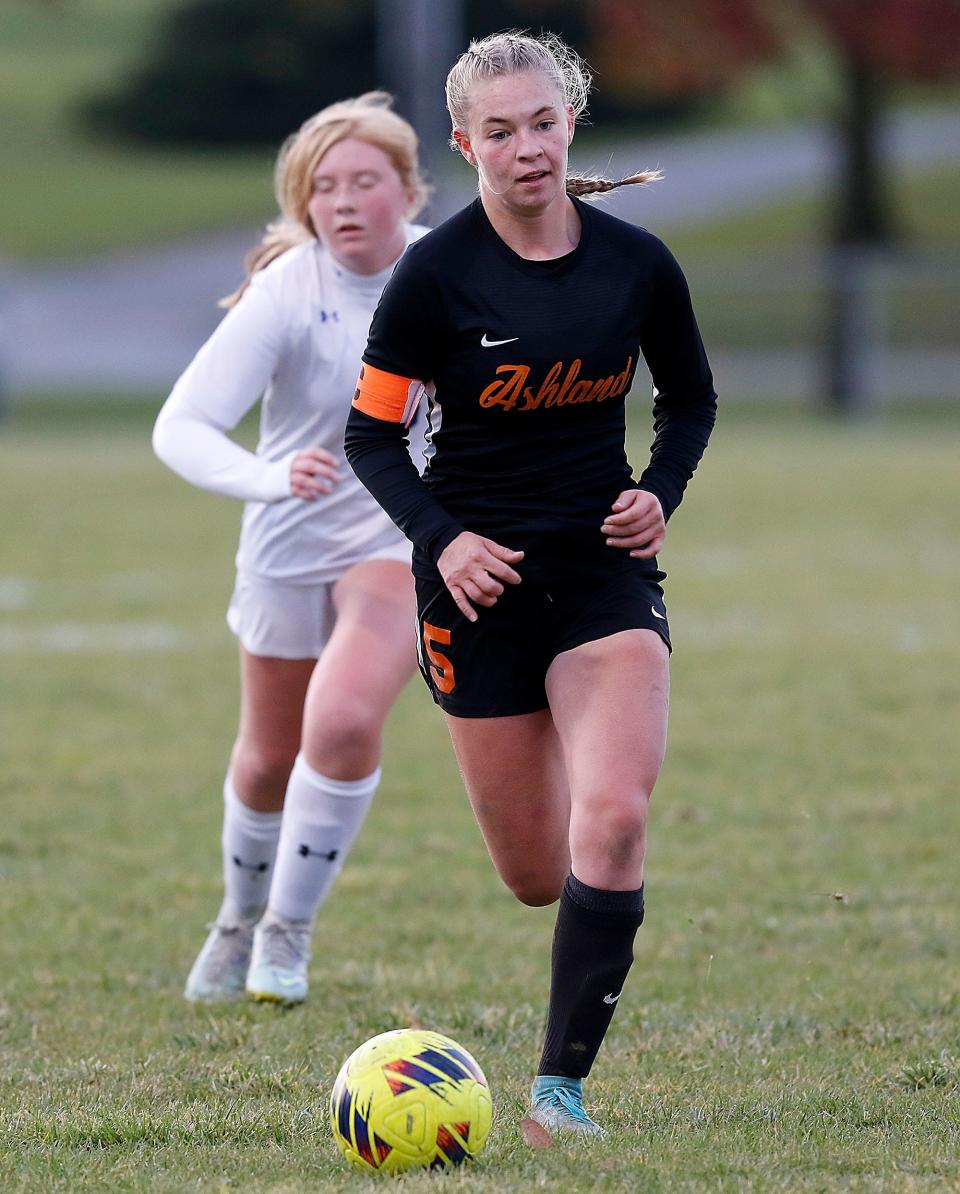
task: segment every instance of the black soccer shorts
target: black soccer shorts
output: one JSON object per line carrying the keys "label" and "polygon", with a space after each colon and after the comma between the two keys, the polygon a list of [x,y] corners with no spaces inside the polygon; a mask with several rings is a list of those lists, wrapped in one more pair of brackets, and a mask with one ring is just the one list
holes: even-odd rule
{"label": "black soccer shorts", "polygon": [[524,580],[518,585],[506,584],[494,607],[475,606],[479,619],[471,623],[460,611],[439,576],[434,581],[417,577],[418,629],[418,656],[421,673],[436,703],[447,713],[461,717],[494,717],[531,713],[548,707],[544,680],[552,660],[563,651],[630,629],[653,629],[671,650],[667,613],[660,584],[641,573],[626,568],[598,579],[569,580],[547,585]]}

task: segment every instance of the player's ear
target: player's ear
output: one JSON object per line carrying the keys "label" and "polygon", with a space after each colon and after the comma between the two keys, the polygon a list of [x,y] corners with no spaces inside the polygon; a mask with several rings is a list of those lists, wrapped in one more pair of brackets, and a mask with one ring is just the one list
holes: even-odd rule
{"label": "player's ear", "polygon": [[453,138],[460,152],[467,162],[476,168],[477,160],[470,144],[469,137],[459,129],[454,129],[452,133]]}
{"label": "player's ear", "polygon": [[571,144],[574,136],[576,119],[576,115],[572,105],[566,105],[566,114],[568,141],[568,145]]}

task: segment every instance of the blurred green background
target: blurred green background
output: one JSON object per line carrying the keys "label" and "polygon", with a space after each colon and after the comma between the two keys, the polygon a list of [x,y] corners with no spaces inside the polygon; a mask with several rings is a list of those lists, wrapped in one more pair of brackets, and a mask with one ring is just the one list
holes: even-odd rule
{"label": "blurred green background", "polygon": [[[0,1185],[9,1190],[374,1190],[342,1167],[326,1128],[324,1104],[339,1060],[366,1035],[417,1021],[452,1032],[480,1054],[496,1096],[496,1126],[481,1164],[454,1177],[458,1191],[938,1191],[955,1188],[960,1134],[956,866],[960,647],[957,435],[960,431],[960,133],[954,1],[573,0],[473,3],[210,0],[4,0],[0,8],[0,343],[0,797]],[[475,834],[439,716],[414,683],[390,719],[381,797],[319,927],[311,1002],[290,1017],[260,1007],[194,1008],[181,1001],[182,981],[218,897],[219,784],[237,718],[236,645],[224,626],[240,507],[189,488],[155,461],[148,442],[155,410],[220,315],[214,301],[238,282],[242,256],[274,211],[270,176],[278,141],[290,126],[342,93],[385,83],[417,119],[437,196],[431,219],[472,196],[473,176],[444,146],[441,77],[466,37],[513,25],[564,33],[597,69],[597,101],[574,143],[576,166],[620,174],[659,164],[664,183],[613,195],[605,207],[662,235],[687,271],[722,402],[715,438],[671,529],[664,561],[676,648],[670,751],[653,810],[648,916],[632,981],[590,1094],[612,1135],[606,1152],[527,1153],[516,1132],[541,1026],[552,913],[519,908],[499,886]],[[642,385],[629,402],[631,459],[641,463],[652,433]],[[437,1191],[435,1179],[413,1176],[403,1189]],[[212,115],[239,118],[214,138]],[[255,416],[239,432],[255,443]]]}
{"label": "blurred green background", "polygon": [[237,282],[243,250],[273,213],[270,170],[279,140],[311,112],[346,92],[387,85],[420,128],[425,162],[438,191],[428,216],[435,222],[471,197],[470,170],[446,151],[441,78],[465,37],[509,26],[556,29],[580,49],[595,68],[597,85],[589,119],[574,142],[574,166],[623,173],[657,163],[667,179],[647,193],[619,193],[607,207],[663,236],[682,260],[725,398],[800,400],[854,415],[898,399],[957,400],[960,359],[955,312],[960,274],[960,32],[955,5],[813,0],[685,0],[673,9],[632,0],[519,0],[508,2],[393,0],[7,0],[0,13],[0,376],[13,396],[50,391],[164,392],[216,322],[213,300]]}

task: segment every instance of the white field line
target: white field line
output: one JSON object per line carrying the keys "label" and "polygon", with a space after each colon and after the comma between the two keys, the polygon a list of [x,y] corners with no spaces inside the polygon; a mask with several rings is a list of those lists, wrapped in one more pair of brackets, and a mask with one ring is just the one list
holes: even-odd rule
{"label": "white field line", "polygon": [[[88,622],[68,620],[21,624],[9,619],[0,624],[0,655],[124,653],[163,653],[188,650],[201,645],[195,634],[168,623],[156,621],[128,622]],[[169,592],[169,575],[158,571],[111,572],[84,582],[58,582],[56,587],[59,598],[70,594],[71,587],[85,598],[98,594],[104,597],[145,598],[158,591]],[[43,583],[32,577],[13,574],[0,574],[0,614],[14,614],[36,607]]]}
{"label": "white field line", "polygon": [[[27,608],[39,601],[41,590],[50,591],[55,590],[58,596],[72,599],[91,598],[149,598],[159,593],[166,595],[192,592],[194,578],[190,572],[170,569],[107,572],[82,578],[67,574],[60,577],[41,580],[28,575],[0,572],[0,612]],[[228,599],[233,580],[232,572],[225,571],[223,583],[225,606]]]}
{"label": "white field line", "polygon": [[155,622],[109,624],[105,623],[58,622],[36,625],[0,624],[0,655],[40,654],[165,653],[190,649],[198,645],[195,637],[172,625]]}
{"label": "white field line", "polygon": [[878,651],[909,655],[922,655],[960,649],[960,640],[945,616],[933,615],[924,623],[890,614],[878,614],[871,618],[862,611],[838,609],[828,613],[813,612],[805,624],[793,618],[772,618],[755,610],[743,608],[737,610],[719,610],[710,618],[684,611],[670,613],[671,632],[675,649],[690,648],[701,653],[733,647],[751,650],[778,650],[802,640],[805,634],[812,647],[836,644],[866,643]]}
{"label": "white field line", "polygon": [[27,577],[12,575],[0,575],[0,612],[13,612],[25,609],[31,605],[38,586],[37,582]]}

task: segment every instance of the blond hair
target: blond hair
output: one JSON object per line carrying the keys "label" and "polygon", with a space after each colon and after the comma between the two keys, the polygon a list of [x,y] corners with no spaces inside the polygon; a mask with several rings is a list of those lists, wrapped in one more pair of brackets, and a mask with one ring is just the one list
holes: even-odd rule
{"label": "blond hair", "polygon": [[274,190],[282,218],[268,224],[260,244],[251,249],[244,259],[246,278],[236,291],[220,300],[219,306],[232,307],[240,299],[254,274],[293,247],[317,239],[308,211],[315,171],[325,154],[340,141],[353,137],[380,149],[389,157],[412,201],[406,216],[412,219],[426,204],[430,192],[420,173],[417,153],[418,139],[412,126],[392,109],[393,97],[385,91],[372,91],[328,106],[306,120],[300,129],[287,138],[279,151],[274,172]]}
{"label": "blond hair", "polygon": [[[555,85],[565,105],[570,107],[577,119],[585,112],[592,84],[592,75],[585,61],[557,35],[547,32],[535,36],[523,30],[510,30],[473,40],[451,69],[446,79],[446,100],[453,130],[465,132],[469,123],[470,93],[477,82],[525,72],[539,72]],[[635,184],[644,185],[662,178],[660,170],[645,170],[616,181],[580,173],[566,177],[566,189],[569,194],[584,197],[606,193],[620,186]],[[458,149],[456,141],[451,137],[451,148]]]}

